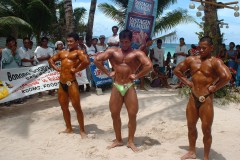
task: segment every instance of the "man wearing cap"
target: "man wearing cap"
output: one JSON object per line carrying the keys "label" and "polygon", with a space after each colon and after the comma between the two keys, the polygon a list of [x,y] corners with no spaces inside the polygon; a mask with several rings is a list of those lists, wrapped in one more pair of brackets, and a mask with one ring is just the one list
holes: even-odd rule
{"label": "man wearing cap", "polygon": [[61,41],[57,41],[55,44],[55,49],[54,54],[55,54],[63,50],[64,50],[64,43]]}
{"label": "man wearing cap", "polygon": [[105,43],[105,36],[104,35],[100,35],[99,38],[100,43],[97,44],[97,48],[98,52],[105,51],[107,47],[107,45]]}

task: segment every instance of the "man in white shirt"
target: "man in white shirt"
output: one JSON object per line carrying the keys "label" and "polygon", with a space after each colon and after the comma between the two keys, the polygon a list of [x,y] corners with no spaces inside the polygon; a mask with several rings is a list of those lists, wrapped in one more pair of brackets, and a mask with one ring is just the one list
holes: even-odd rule
{"label": "man in white shirt", "polygon": [[97,46],[98,39],[96,38],[92,38],[91,45],[89,48],[88,46],[86,51],[87,53],[90,57],[94,55],[98,52],[97,48],[96,44]]}
{"label": "man in white shirt", "polygon": [[[186,57],[188,54],[187,46],[185,45],[184,38],[180,38],[179,40],[180,44],[176,47],[175,51],[176,59],[176,65],[178,65],[178,64],[186,59]],[[173,74],[172,83],[170,84],[174,84],[174,85],[178,83],[179,82],[178,78],[174,75]],[[176,88],[181,88],[181,87],[180,83]]]}
{"label": "man in white shirt", "polygon": [[117,26],[113,26],[112,28],[113,36],[109,37],[107,42],[108,46],[108,48],[118,48],[119,46],[119,35],[117,33],[119,28]]}
{"label": "man in white shirt", "polygon": [[33,65],[34,61],[34,54],[32,50],[30,48],[30,38],[26,37],[23,40],[23,46],[19,48],[18,53],[19,51],[19,55],[21,59],[22,65],[24,67],[29,67]]}
{"label": "man in white shirt", "polygon": [[157,47],[155,47],[151,50],[150,57],[153,64],[154,66],[154,64],[158,64],[159,66],[160,72],[164,74],[165,73],[164,58],[164,48],[162,48],[162,41],[163,40],[159,39],[157,41]]}
{"label": "man in white shirt", "polygon": [[48,64],[48,60],[52,55],[53,57],[53,49],[49,47],[48,48],[48,43],[49,39],[46,37],[42,37],[41,40],[41,46],[38,46],[34,52],[39,63],[40,64]]}
{"label": "man in white shirt", "polygon": [[107,47],[107,45],[105,43],[105,36],[104,35],[100,35],[99,37],[99,41],[101,41],[97,44],[97,48],[98,52],[105,51]]}
{"label": "man in white shirt", "polygon": [[[48,48],[48,43],[49,39],[46,37],[42,37],[41,40],[41,46],[38,46],[34,52],[34,53],[36,56],[36,58],[38,62],[38,64],[48,64],[48,60],[53,56],[53,49],[49,47]],[[49,90],[49,93],[48,94],[53,96],[54,94],[54,90]],[[42,92],[39,92],[39,95],[38,95],[40,99],[43,95]]]}

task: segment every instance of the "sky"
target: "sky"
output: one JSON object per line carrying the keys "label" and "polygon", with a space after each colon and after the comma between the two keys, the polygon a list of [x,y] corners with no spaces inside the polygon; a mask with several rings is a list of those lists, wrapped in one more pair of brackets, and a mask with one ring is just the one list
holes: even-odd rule
{"label": "sky", "polygon": [[[224,43],[229,44],[230,42],[234,42],[236,44],[240,44],[240,28],[239,30],[240,22],[240,17],[235,17],[234,14],[235,11],[231,9],[225,8],[226,9],[222,9],[218,10],[218,18],[220,19],[224,19],[224,23],[228,23],[229,24],[229,28],[228,29],[225,27],[221,29],[221,32],[224,33]],[[188,44],[197,44],[198,42],[198,37],[195,32],[200,32],[202,28],[198,28],[200,27],[194,23],[188,23],[186,24],[182,24],[178,25],[170,30],[159,34],[158,35],[157,37],[171,32],[176,30],[177,34],[177,39],[173,41],[170,42],[173,43],[178,43],[178,38],[183,37],[185,38],[185,42]],[[112,32],[110,28],[118,23],[112,20],[112,19],[105,16],[97,7],[95,14],[93,33],[93,37],[98,37],[100,35],[104,35],[107,37],[111,36]],[[189,14],[190,15],[194,17],[197,22],[202,22],[202,18],[200,18],[196,16],[197,11],[196,7],[200,5],[198,2],[191,2],[195,4],[195,9],[189,9],[190,0],[177,0],[179,1],[175,4],[170,6],[165,12],[165,13],[170,12],[175,9],[180,8],[187,9]],[[87,11],[86,17],[85,17],[84,21],[87,23],[89,12],[90,5],[91,1],[89,0],[72,0],[73,6],[73,8],[80,7],[84,7]],[[109,3],[114,5],[111,0],[97,0],[97,5],[101,3]],[[230,2],[230,0],[222,0],[223,3]]]}

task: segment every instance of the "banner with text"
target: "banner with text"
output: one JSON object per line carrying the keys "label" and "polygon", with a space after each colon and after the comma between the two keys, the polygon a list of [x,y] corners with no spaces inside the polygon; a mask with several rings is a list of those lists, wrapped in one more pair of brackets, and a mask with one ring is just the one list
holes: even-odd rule
{"label": "banner with text", "polygon": [[[101,70],[97,68],[93,62],[94,58],[95,57],[91,57],[90,60],[91,64],[90,62],[90,68],[92,75],[94,81],[97,87],[107,84],[112,84],[112,78],[107,76],[107,75],[102,72]],[[105,61],[104,63],[104,67],[108,69],[109,71],[109,68],[108,61]]]}
{"label": "banner with text", "polygon": [[[10,69],[6,69],[0,70],[0,103],[2,103],[16,99],[20,98],[40,92],[53,89],[57,89],[59,86],[59,79],[60,75],[59,72],[58,72],[54,70],[46,64],[42,64],[40,65],[31,67],[27,67]],[[86,72],[84,69],[83,71],[76,73],[76,78],[79,85],[81,84],[85,84],[89,83],[86,76]],[[60,61],[59,64],[57,65],[60,65]]]}
{"label": "banner with text", "polygon": [[128,3],[128,7],[126,21],[126,29],[128,29],[132,31],[133,33],[132,46],[134,49],[138,49],[142,44],[146,44],[146,41],[147,39],[152,37],[155,25],[155,20],[156,18],[158,1],[156,0],[129,0]]}

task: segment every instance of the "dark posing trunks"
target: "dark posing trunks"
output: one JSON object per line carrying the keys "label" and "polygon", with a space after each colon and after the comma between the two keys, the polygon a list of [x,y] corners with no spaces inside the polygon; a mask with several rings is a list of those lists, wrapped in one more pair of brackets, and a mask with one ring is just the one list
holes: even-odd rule
{"label": "dark posing trunks", "polygon": [[204,103],[206,99],[206,98],[212,94],[213,93],[208,94],[204,96],[197,97],[193,92],[191,92],[193,97],[194,97],[195,107],[196,105],[197,109],[201,109],[200,108],[203,102]]}
{"label": "dark posing trunks", "polygon": [[76,79],[74,80],[65,82],[67,83],[65,84],[64,84],[60,82],[60,84],[63,90],[67,93],[68,93],[68,87],[72,85],[73,82],[77,82]]}

